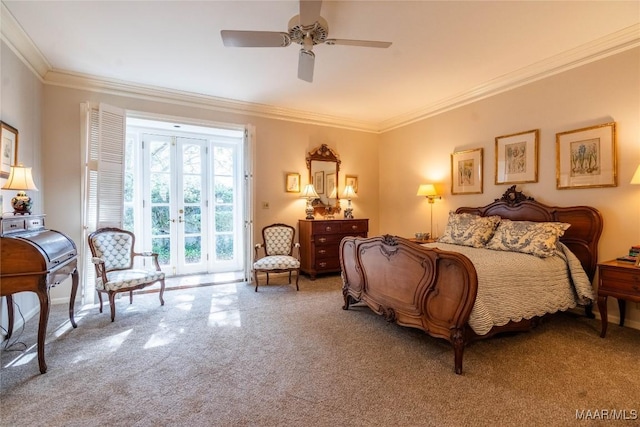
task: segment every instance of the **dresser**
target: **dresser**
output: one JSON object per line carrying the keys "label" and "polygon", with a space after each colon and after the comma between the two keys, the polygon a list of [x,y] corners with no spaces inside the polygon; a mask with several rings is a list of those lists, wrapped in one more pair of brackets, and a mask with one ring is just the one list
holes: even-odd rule
{"label": "dresser", "polygon": [[335,219],[331,220],[299,220],[299,237],[301,261],[301,271],[310,276],[313,281],[318,274],[336,272],[340,272],[339,246],[342,239],[347,236],[367,237],[368,229],[368,219]]}
{"label": "dresser", "polygon": [[620,326],[624,326],[624,322],[626,305],[626,301],[636,302],[640,302],[640,268],[634,266],[634,264],[628,262],[612,260],[598,264],[599,279],[598,284],[598,306],[602,322],[601,337],[604,338],[606,334],[608,322],[607,307],[607,298],[610,296],[617,298],[620,314]]}
{"label": "dresser", "polygon": [[46,332],[50,305],[49,289],[71,276],[72,284],[69,307],[70,322],[75,329],[76,325],[74,318],[74,304],[78,286],[77,251],[74,242],[63,233],[45,228],[44,215],[19,215],[0,218],[0,295],[7,298],[8,329],[7,340],[11,337],[14,322],[13,301],[13,294],[27,291],[34,292],[38,297],[40,304],[40,311],[37,341],[37,352],[40,372],[44,374],[47,370],[44,354]]}

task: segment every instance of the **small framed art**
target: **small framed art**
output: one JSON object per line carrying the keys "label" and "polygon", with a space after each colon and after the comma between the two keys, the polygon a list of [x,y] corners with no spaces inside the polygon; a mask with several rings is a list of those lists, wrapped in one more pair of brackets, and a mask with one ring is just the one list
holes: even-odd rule
{"label": "small framed art", "polygon": [[0,122],[1,131],[0,136],[1,145],[0,146],[0,177],[5,178],[9,177],[11,166],[16,164],[18,158],[17,154],[18,146],[18,130],[3,122]]}
{"label": "small framed art", "polygon": [[483,148],[463,151],[451,153],[451,178],[452,182],[451,191],[453,195],[462,194],[479,194],[483,192]]}
{"label": "small framed art", "polygon": [[495,138],[495,184],[510,184],[538,182],[538,147],[539,129],[508,135],[500,136]]}
{"label": "small framed art", "polygon": [[358,191],[358,177],[354,175],[345,175],[345,188],[350,185],[351,185],[355,193],[359,192]]}
{"label": "small framed art", "polygon": [[316,171],[314,175],[314,185],[315,189],[318,194],[324,194],[324,171]]}
{"label": "small framed art", "polygon": [[616,131],[615,122],[603,124],[559,133],[556,134],[556,180],[558,189],[569,189],[617,186],[616,143]]}
{"label": "small framed art", "polygon": [[299,193],[300,191],[300,174],[298,173],[287,173],[286,176],[286,192],[293,193]]}

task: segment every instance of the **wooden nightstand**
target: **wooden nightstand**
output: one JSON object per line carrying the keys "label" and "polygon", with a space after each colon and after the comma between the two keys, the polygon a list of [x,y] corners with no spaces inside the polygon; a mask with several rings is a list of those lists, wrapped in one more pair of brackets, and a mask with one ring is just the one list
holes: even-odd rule
{"label": "wooden nightstand", "polygon": [[433,243],[437,241],[437,239],[422,239],[412,238],[408,238],[406,239],[414,243],[420,244],[429,243]]}
{"label": "wooden nightstand", "polygon": [[626,301],[640,302],[640,268],[636,267],[631,263],[612,260],[598,264],[599,277],[598,286],[598,306],[602,322],[601,338],[605,337],[608,323],[607,318],[607,298],[610,296],[617,298],[620,314],[620,326],[624,326],[624,321],[626,305]]}

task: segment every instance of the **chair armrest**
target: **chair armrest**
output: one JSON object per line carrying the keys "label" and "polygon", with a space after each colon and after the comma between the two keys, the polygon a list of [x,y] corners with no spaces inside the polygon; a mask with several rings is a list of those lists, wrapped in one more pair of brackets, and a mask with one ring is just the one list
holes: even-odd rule
{"label": "chair armrest", "polygon": [[259,259],[258,256],[259,249],[260,249],[264,246],[260,243],[256,244],[255,243],[254,250],[254,262],[258,260]]}
{"label": "chair armrest", "polygon": [[159,254],[153,252],[147,251],[143,252],[134,252],[133,254],[134,258],[136,256],[149,257],[153,258],[153,263],[156,270],[157,271],[161,271],[160,264],[159,266],[158,258]]}
{"label": "chair armrest", "polygon": [[100,276],[103,281],[103,283],[107,283],[108,282],[106,274],[105,265],[105,263],[103,259],[98,257],[91,257],[91,262],[95,265],[96,273],[97,276]]}
{"label": "chair armrest", "polygon": [[299,261],[300,257],[300,243],[296,242],[294,245],[294,250],[297,249],[297,256],[294,255]]}

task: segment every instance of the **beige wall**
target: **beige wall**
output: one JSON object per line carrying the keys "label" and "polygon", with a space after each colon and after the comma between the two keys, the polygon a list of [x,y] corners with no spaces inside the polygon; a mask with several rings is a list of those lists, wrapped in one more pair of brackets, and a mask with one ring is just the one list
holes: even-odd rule
{"label": "beige wall", "polygon": [[[41,118],[43,85],[39,80],[18,58],[5,43],[0,43],[0,119],[18,130],[18,161],[27,166],[31,166],[35,184],[41,191],[29,193],[33,200],[34,211],[40,213],[43,206],[43,174],[41,168]],[[37,313],[39,304],[38,299],[34,293],[21,293],[16,295],[15,302],[21,306],[24,316],[30,316]],[[12,212],[10,201],[16,192],[12,190],[1,190],[3,198],[2,212]],[[0,316],[2,326],[6,327],[6,299],[2,298]],[[4,185],[7,179],[1,178],[0,186]],[[16,319],[16,327],[20,326],[20,319]]]}
{"label": "beige wall", "polygon": [[[442,234],[449,210],[462,206],[479,206],[487,204],[500,197],[509,185],[494,185],[495,137],[540,128],[539,155],[539,182],[518,185],[518,189],[548,205],[590,205],[599,209],[604,218],[604,228],[599,247],[599,260],[607,260],[625,254],[629,247],[640,242],[640,187],[628,184],[640,160],[640,48],[628,51],[563,73],[384,134],[380,144],[380,229],[386,233],[410,236],[417,231],[429,231],[429,208],[425,199],[415,196],[419,183],[435,182],[445,198],[434,205],[434,227]],[[618,187],[556,190],[555,133],[610,122],[617,122]],[[484,192],[476,195],[451,195],[450,152],[477,148],[484,148]],[[628,304],[632,312],[629,317],[630,323],[640,329],[640,312],[635,304]],[[619,312],[614,300],[609,302],[611,318]]]}
{"label": "beige wall", "polygon": [[[377,147],[378,135],[374,134],[277,120],[223,113],[211,110],[48,85],[44,88],[43,123],[43,165],[46,182],[44,194],[49,227],[65,232],[77,243],[82,241],[81,212],[80,103],[87,101],[107,103],[127,110],[217,122],[242,124],[251,123],[256,129],[255,168],[254,174],[255,196],[254,236],[258,242],[261,229],[264,225],[275,222],[282,222],[296,225],[298,219],[304,218],[305,201],[296,194],[285,192],[285,173],[290,172],[300,172],[303,184],[307,182],[306,153],[324,142],[337,151],[341,158],[340,181],[343,186],[345,173],[359,175],[360,197],[354,203],[357,217],[371,219],[371,229],[377,231],[378,216],[378,164]],[[51,293],[54,298],[66,298],[70,292],[68,286],[60,286]],[[270,209],[261,209],[262,201],[269,202]]]}

